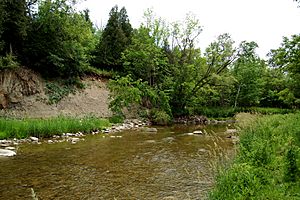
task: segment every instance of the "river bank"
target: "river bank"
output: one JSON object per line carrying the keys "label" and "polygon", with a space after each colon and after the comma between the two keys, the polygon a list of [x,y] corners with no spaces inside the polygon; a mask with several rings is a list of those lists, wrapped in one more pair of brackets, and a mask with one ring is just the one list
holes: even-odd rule
{"label": "river bank", "polygon": [[300,199],[300,137],[299,133],[300,127],[300,113],[295,114],[279,115],[253,117],[243,121],[240,136],[240,144],[238,154],[230,166],[220,170],[216,183],[215,188],[211,194],[210,199],[221,199],[225,200],[250,198],[251,199]]}
{"label": "river bank", "polygon": [[[2,137],[0,140],[0,156],[15,156],[18,150],[20,144],[28,143],[35,144],[40,144],[44,143],[51,144],[55,143],[68,142],[75,145],[77,142],[85,140],[84,138],[88,135],[94,135],[103,134],[103,137],[116,137],[111,134],[128,130],[137,131],[141,131],[148,133],[156,133],[158,128],[151,127],[151,122],[146,120],[131,119],[127,119],[122,123],[114,124],[110,124],[108,120],[95,118],[84,118],[80,119],[74,118],[69,118],[59,117],[61,118],[43,119],[38,119],[16,120],[11,119],[4,122],[0,120],[0,129],[2,133]],[[235,119],[221,120],[209,120],[205,117],[190,117],[188,121],[187,118],[181,118],[181,122],[177,120],[175,124],[182,124],[187,126],[196,125],[226,125],[230,126],[235,123]],[[239,137],[236,137],[237,129],[229,129],[226,131],[228,139],[229,137],[232,141],[237,142]],[[189,135],[205,135],[206,133],[200,130],[197,130],[186,134]],[[197,120],[196,122],[195,119],[205,119],[205,121]]]}

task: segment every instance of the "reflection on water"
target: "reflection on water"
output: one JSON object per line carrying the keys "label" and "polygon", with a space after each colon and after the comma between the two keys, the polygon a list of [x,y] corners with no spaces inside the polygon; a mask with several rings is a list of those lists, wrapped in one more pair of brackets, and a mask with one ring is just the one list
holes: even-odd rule
{"label": "reflection on water", "polygon": [[[124,136],[120,138],[102,137],[102,135],[85,137],[85,141],[75,144],[65,143],[34,145],[23,145],[19,148],[17,157],[12,158],[0,159],[0,199],[31,199],[31,188],[33,188],[40,200],[45,199],[84,199],[93,200],[103,199],[107,200],[154,199],[204,199],[213,183],[213,166],[217,155],[224,157],[234,155],[234,146],[223,134],[225,127],[197,127],[175,126],[177,127],[158,128],[158,134],[129,131],[117,134]],[[185,134],[199,128],[206,129],[207,135],[192,136]]]}

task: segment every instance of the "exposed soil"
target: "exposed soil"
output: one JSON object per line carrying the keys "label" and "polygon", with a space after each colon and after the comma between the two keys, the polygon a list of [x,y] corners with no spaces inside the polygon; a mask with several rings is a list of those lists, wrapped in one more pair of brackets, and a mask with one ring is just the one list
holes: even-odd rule
{"label": "exposed soil", "polygon": [[[45,94],[45,81],[37,74],[29,70],[21,69],[27,73],[21,72],[0,72],[2,78],[0,84],[0,97],[2,92],[3,101],[0,104],[3,104],[2,108],[0,111],[0,116],[7,116],[21,118],[25,117],[32,118],[44,118],[62,115],[66,116],[81,117],[91,115],[99,117],[108,117],[112,115],[108,107],[109,99],[109,92],[107,88],[106,80],[102,80],[98,78],[85,78],[83,81],[85,89],[78,90],[75,94],[70,94],[59,102],[51,105],[46,101],[47,97]],[[23,91],[27,89],[26,85],[30,83],[31,90],[37,88],[34,92]],[[16,96],[18,93],[18,99],[13,102],[10,101],[11,97]],[[23,85],[18,90],[14,89],[15,85]],[[34,84],[28,80],[27,76],[34,80]],[[18,74],[23,74],[21,80]]]}

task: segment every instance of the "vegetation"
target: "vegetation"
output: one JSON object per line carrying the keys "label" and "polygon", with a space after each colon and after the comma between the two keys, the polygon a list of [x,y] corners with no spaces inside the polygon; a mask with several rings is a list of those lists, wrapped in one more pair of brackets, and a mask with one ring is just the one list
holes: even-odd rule
{"label": "vegetation", "polygon": [[41,137],[50,137],[54,135],[60,135],[63,133],[69,133],[67,132],[75,133],[79,131],[85,132],[89,132],[95,130],[100,130],[111,125],[108,120],[96,118],[97,117],[88,117],[80,119],[79,118],[61,117],[56,118],[42,119],[8,119],[0,118],[0,139],[9,138],[25,138],[30,136]]}
{"label": "vegetation", "polygon": [[46,93],[48,96],[48,103],[50,104],[54,104],[58,103],[61,99],[69,95],[70,94],[75,94],[78,88],[82,89],[85,86],[78,79],[70,78],[71,79],[62,80],[48,81],[46,84]]}
{"label": "vegetation", "polygon": [[[202,27],[199,20],[191,13],[187,14],[185,19],[180,22],[168,22],[158,16],[150,9],[144,13],[144,22],[137,28],[133,30],[125,7],[120,9],[117,5],[110,10],[108,22],[104,28],[96,28],[91,21],[88,10],[78,12],[75,8],[76,0],[23,0],[19,1],[9,0],[2,0],[0,4],[0,69],[13,68],[20,66],[27,66],[39,72],[48,79],[78,80],[86,74],[112,78],[110,85],[112,97],[111,107],[117,116],[122,116],[122,108],[132,106],[141,108],[141,113],[149,118],[167,122],[174,117],[185,115],[192,115],[207,114],[215,117],[214,109],[207,109],[217,107],[227,111],[218,116],[232,116],[231,111],[244,107],[257,107],[298,108],[300,100],[299,71],[300,35],[284,37],[281,47],[270,51],[268,60],[261,59],[256,53],[258,44],[252,41],[244,41],[237,45],[228,33],[221,34],[205,49],[198,48],[198,39],[202,32]],[[46,84],[51,103],[55,103],[78,86],[77,81],[68,81],[58,84]],[[74,86],[69,85],[74,82]]]}
{"label": "vegetation", "polygon": [[227,169],[221,170],[217,180],[215,188],[211,194],[210,199],[287,199],[300,199],[300,142],[299,131],[300,127],[299,123],[300,117],[300,113],[295,114],[266,116],[260,117],[254,122],[250,120],[251,123],[240,133],[240,146],[238,154],[231,166]]}

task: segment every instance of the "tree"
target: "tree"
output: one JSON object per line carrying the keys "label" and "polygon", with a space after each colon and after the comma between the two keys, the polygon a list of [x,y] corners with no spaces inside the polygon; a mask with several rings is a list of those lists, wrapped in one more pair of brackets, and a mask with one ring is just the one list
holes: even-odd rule
{"label": "tree", "polygon": [[29,19],[27,15],[27,5],[25,0],[17,0],[19,1],[11,0],[2,0],[0,3],[0,37],[2,41],[0,41],[0,55],[4,56],[10,53],[21,55],[22,49],[23,51],[23,46],[25,39],[27,35],[28,21]]}
{"label": "tree", "polygon": [[97,65],[97,67],[112,68],[118,70],[122,70],[121,55],[122,53],[131,42],[131,37],[133,29],[132,28],[128,18],[126,9],[123,7],[119,12],[118,6],[114,6],[111,10],[109,14],[109,19],[107,24],[102,34],[102,36],[96,48],[94,55],[95,56],[94,61],[94,65]]}
{"label": "tree", "polygon": [[140,79],[143,81],[147,81],[150,86],[154,87],[162,83],[168,72],[167,65],[167,58],[162,49],[156,46],[154,38],[149,35],[149,29],[144,27],[140,27],[133,35],[132,42],[124,52],[122,58],[123,63],[126,74],[131,74],[135,81],[136,80]]}
{"label": "tree", "polygon": [[48,76],[55,76],[70,77],[82,74],[89,61],[89,52],[93,49],[95,44],[91,26],[82,13],[77,13],[68,2],[67,0],[47,0],[39,3],[38,12],[34,18],[27,42],[26,54],[28,58],[27,62],[37,70]]}
{"label": "tree", "polygon": [[[179,58],[177,64],[177,70],[173,70],[178,73],[175,75],[176,79],[174,88],[174,92],[172,100],[172,109],[180,115],[185,113],[188,107],[194,107],[193,103],[195,99],[201,97],[203,94],[202,88],[207,85],[212,85],[218,83],[217,79],[220,79],[220,75],[230,66],[237,57],[235,48],[233,47],[233,43],[234,43],[228,34],[223,34],[218,37],[216,41],[212,42],[206,50],[204,56],[206,57],[201,57],[200,50],[194,49],[194,40],[181,38],[182,39],[175,39],[178,41],[183,41],[182,45],[178,49],[183,47],[183,51],[178,51]],[[187,33],[197,35],[197,28],[194,32],[188,29],[184,31]],[[197,27],[195,22],[191,22],[192,27]],[[189,35],[187,38],[191,38]],[[185,42],[187,39],[188,43]]]}
{"label": "tree", "polygon": [[240,45],[239,58],[234,62],[232,72],[236,80],[236,84],[235,85],[236,89],[234,101],[234,107],[239,106],[249,107],[250,106],[257,106],[260,102],[263,89],[263,78],[266,68],[264,61],[259,58],[255,52],[255,49],[259,46],[254,42],[249,42],[243,41]]}
{"label": "tree", "polygon": [[283,42],[279,48],[271,51],[269,55],[270,59],[269,61],[272,67],[280,69],[285,75],[288,82],[288,86],[289,87],[278,93],[281,99],[289,99],[289,101],[284,101],[292,106],[300,106],[300,35],[292,35],[291,38],[285,37],[283,38]]}

